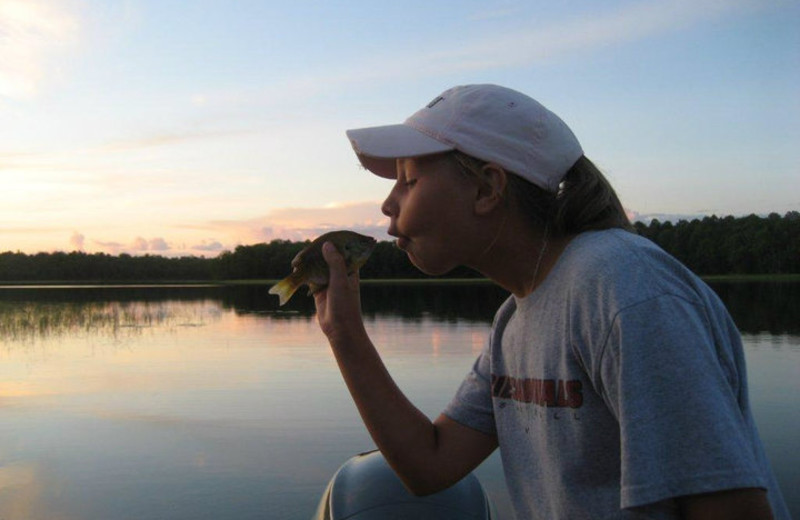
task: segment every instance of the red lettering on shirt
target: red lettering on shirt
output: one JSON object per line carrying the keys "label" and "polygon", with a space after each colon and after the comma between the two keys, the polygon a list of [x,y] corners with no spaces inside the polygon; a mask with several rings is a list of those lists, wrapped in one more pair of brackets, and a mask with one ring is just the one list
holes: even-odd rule
{"label": "red lettering on shirt", "polygon": [[582,382],[578,380],[546,379],[519,379],[507,376],[492,375],[492,395],[497,398],[504,399],[511,399],[519,402],[532,404],[545,407],[578,408],[583,405]]}

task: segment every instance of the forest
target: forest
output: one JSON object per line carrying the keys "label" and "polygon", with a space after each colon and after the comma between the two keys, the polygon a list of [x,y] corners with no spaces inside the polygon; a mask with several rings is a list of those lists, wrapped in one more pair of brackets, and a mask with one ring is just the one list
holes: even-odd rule
{"label": "forest", "polygon": [[[141,282],[253,280],[277,280],[289,274],[291,259],[309,243],[276,240],[268,243],[238,246],[213,258],[191,256],[175,258],[154,255],[134,256],[123,254],[115,256],[102,253],[60,252],[29,254],[7,251],[0,254],[0,282]],[[800,212],[792,211],[782,216],[776,213],[766,216],[724,217],[710,216],[689,221],[681,220],[676,223],[655,221],[634,223],[636,232],[656,243],[699,275],[800,274]],[[415,279],[428,277],[411,266],[404,253],[389,242],[380,242],[361,272],[362,279]],[[465,268],[461,268],[445,276],[449,278],[472,278],[480,275]]]}

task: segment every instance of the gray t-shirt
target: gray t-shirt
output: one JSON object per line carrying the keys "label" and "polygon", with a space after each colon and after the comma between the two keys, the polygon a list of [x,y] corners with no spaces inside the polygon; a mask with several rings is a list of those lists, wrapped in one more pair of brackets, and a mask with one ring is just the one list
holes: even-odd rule
{"label": "gray t-shirt", "polygon": [[509,298],[498,311],[487,346],[444,413],[457,422],[498,437],[507,483],[518,519],[678,518],[674,496],[750,487],[766,488],[777,520],[789,517],[759,440],[748,400],[744,360],[740,334],[714,292],[682,265],[646,239],[620,230],[583,233],[571,241],[544,282],[528,298]]}

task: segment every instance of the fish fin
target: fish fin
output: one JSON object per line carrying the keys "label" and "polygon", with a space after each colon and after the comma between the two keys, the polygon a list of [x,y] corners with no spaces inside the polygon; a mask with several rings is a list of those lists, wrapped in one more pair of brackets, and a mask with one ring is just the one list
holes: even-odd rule
{"label": "fish fin", "polygon": [[269,293],[274,294],[279,296],[279,305],[282,306],[286,303],[301,285],[300,281],[296,279],[293,275],[290,275],[285,278],[274,285],[270,288]]}

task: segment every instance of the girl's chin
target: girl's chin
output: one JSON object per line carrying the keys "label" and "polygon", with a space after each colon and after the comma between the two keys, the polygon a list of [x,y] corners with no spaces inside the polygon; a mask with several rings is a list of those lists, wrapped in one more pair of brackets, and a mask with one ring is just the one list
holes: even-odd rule
{"label": "girl's chin", "polygon": [[410,262],[420,271],[429,276],[439,276],[444,275],[453,270],[456,267],[451,265],[445,266],[432,264],[429,262],[425,262],[424,259],[417,256],[410,250],[405,250],[405,251]]}

